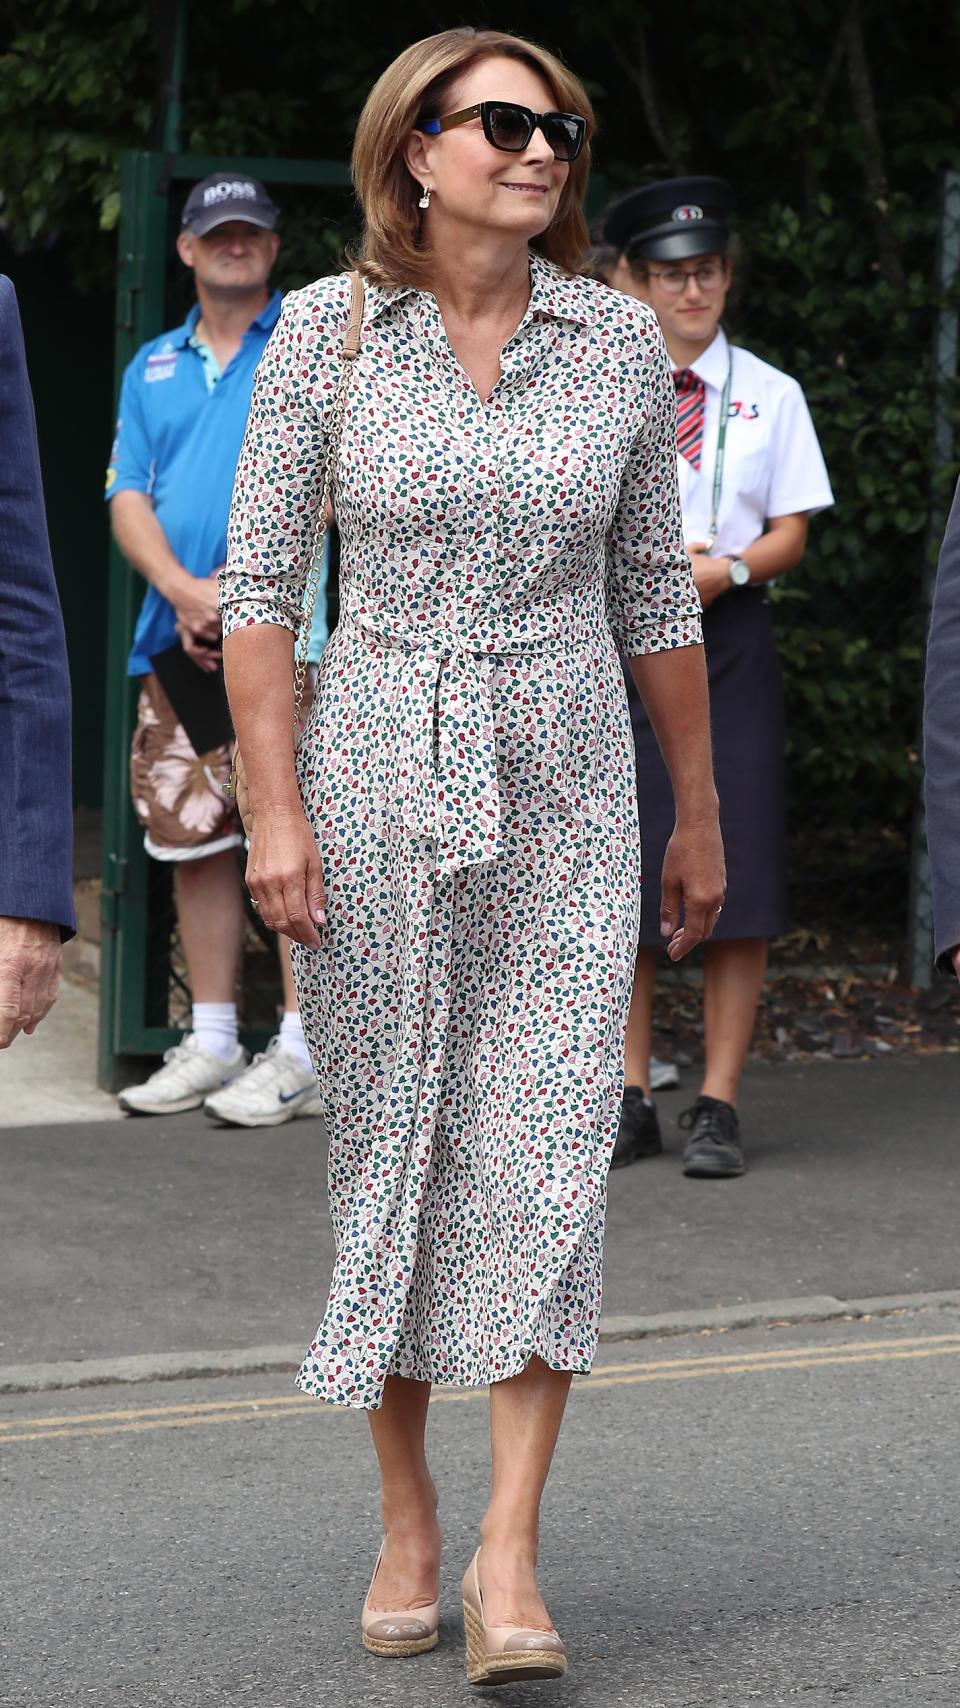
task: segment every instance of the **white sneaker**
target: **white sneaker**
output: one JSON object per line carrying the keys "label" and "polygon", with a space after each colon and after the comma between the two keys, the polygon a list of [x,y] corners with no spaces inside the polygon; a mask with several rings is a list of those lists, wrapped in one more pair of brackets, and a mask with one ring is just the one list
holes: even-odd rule
{"label": "white sneaker", "polygon": [[198,1048],[193,1033],[187,1033],[179,1044],[167,1050],[163,1058],[164,1065],[153,1073],[144,1084],[126,1089],[119,1094],[118,1101],[122,1109],[133,1114],[166,1114],[186,1111],[200,1106],[208,1094],[230,1083],[246,1066],[249,1060],[248,1052],[238,1044],[236,1055],[229,1061]]}
{"label": "white sneaker", "polygon": [[677,1067],[673,1064],[662,1061],[655,1057],[651,1057],[650,1064],[650,1092],[676,1088],[679,1084],[679,1075]]}
{"label": "white sneaker", "polygon": [[320,1114],[320,1103],[313,1069],[304,1069],[296,1057],[281,1048],[279,1034],[271,1040],[265,1052],[255,1056],[252,1064],[226,1087],[207,1097],[203,1108],[210,1117],[223,1124],[250,1127],[277,1126],[303,1115]]}

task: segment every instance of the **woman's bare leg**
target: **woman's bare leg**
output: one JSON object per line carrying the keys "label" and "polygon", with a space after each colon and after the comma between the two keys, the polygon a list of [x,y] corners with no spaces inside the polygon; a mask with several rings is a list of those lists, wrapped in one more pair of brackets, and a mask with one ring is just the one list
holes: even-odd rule
{"label": "woman's bare leg", "polygon": [[702,1093],[736,1106],[741,1077],[754,1032],[757,1008],[766,973],[768,950],[767,939],[752,938],[707,943],[704,952],[704,1024],[706,1067]]}
{"label": "woman's bare leg", "polygon": [[386,1547],[369,1605],[375,1610],[413,1609],[431,1604],[437,1597],[442,1534],[437,1517],[437,1491],[427,1465],[424,1438],[431,1384],[392,1375],[386,1379],[382,1408],[369,1414],[370,1427],[379,1463],[381,1482],[381,1512]]}
{"label": "woman's bare leg", "polygon": [[482,1551],[480,1566],[485,1622],[551,1630],[551,1620],[537,1586],[535,1572],[538,1548],[540,1502],[556,1444],[571,1381],[570,1373],[550,1370],[541,1359],[533,1356],[522,1374],[490,1386],[490,1413],[492,1456],[492,1494],[481,1528]]}
{"label": "woman's bare leg", "polygon": [[641,1087],[649,1096],[650,1065],[652,1030],[652,1012],[656,966],[656,950],[640,949],[637,958],[631,1003],[626,1032],[625,1085]]}

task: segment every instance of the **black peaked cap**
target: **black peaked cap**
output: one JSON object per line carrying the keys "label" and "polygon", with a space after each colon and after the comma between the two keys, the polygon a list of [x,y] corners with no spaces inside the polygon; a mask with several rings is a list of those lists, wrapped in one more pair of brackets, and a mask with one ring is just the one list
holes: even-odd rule
{"label": "black peaked cap", "polygon": [[699,176],[661,180],[626,193],[607,208],[602,227],[604,239],[621,250],[646,259],[670,261],[725,250],[729,237],[728,222],[736,201],[731,185],[719,177]]}

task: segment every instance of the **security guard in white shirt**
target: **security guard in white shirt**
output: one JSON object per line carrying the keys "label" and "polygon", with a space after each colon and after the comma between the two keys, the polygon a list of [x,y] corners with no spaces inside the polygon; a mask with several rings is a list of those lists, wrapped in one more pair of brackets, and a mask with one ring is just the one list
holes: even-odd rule
{"label": "security guard in white shirt", "polygon": [[[621,254],[611,284],[649,303],[658,317],[675,373],[678,408],[678,472],[686,542],[702,601],[717,781],[729,881],[722,916],[704,953],[705,1074],[700,1095],[679,1121],[689,1135],[682,1155],[685,1175],[727,1178],[745,1171],[736,1104],[767,965],[768,939],[786,929],[783,684],[766,585],[797,565],[805,552],[810,516],[834,503],[827,472],[802,390],[794,379],[729,341],[721,324],[732,275],[727,224],[734,196],[724,180],[702,177],[667,180],[631,192],[608,209],[602,234]],[[627,1039],[626,1087],[613,1165],[618,1167],[662,1150],[657,1112],[649,1096],[651,1021],[657,947],[661,946],[657,880],[674,820],[670,782],[643,705],[628,684],[636,747],[645,893],[636,978]]]}

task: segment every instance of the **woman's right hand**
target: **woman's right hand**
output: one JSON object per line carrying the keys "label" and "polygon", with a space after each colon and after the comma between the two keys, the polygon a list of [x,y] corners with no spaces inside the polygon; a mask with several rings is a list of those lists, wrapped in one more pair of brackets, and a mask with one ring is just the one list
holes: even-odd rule
{"label": "woman's right hand", "polygon": [[256,808],[246,870],[247,886],[263,921],[267,926],[310,948],[318,948],[322,945],[316,926],[326,924],[325,895],[321,863],[312,830],[301,808],[292,809]]}

